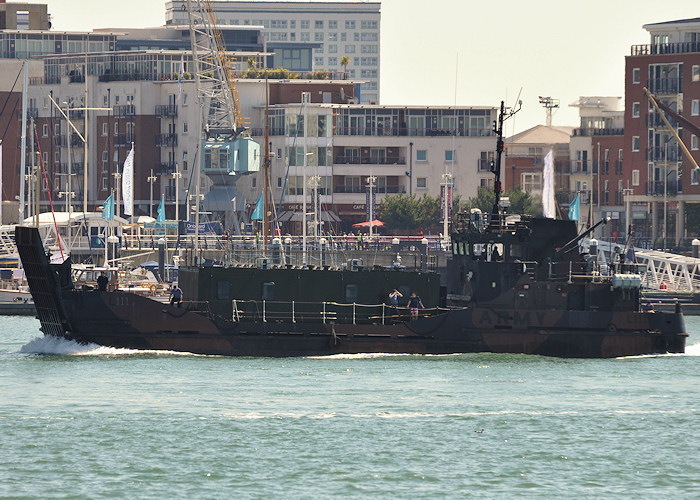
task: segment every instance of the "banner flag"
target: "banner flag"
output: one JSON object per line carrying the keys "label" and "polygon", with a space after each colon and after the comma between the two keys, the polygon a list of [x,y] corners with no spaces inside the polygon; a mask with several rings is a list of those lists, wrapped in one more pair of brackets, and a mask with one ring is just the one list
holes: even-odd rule
{"label": "banner flag", "polygon": [[157,210],[157,217],[156,221],[159,222],[165,222],[165,213],[164,202],[163,198],[161,198],[159,206]]}
{"label": "banner flag", "polygon": [[579,221],[580,205],[579,192],[576,196],[569,206],[568,216],[570,220]]}
{"label": "banner flag", "polygon": [[114,198],[112,193],[104,202],[102,208],[102,218],[111,220],[114,219]]}
{"label": "banner flag", "polygon": [[549,218],[555,218],[556,214],[555,210],[554,183],[554,171],[553,150],[550,149],[544,158],[543,181],[543,192],[542,196],[543,212],[544,217]]}
{"label": "banner flag", "polygon": [[132,143],[132,147],[123,165],[122,178],[122,186],[124,205],[124,214],[129,216],[133,215],[133,195],[134,157],[134,147]]}
{"label": "banner flag", "polygon": [[262,192],[256,204],[256,206],[251,217],[251,220],[262,220],[263,218],[263,197]]}

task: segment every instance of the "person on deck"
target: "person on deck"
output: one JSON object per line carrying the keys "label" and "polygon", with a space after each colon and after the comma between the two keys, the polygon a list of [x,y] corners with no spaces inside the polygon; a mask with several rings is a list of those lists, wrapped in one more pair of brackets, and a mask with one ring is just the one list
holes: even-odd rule
{"label": "person on deck", "polygon": [[419,296],[417,296],[416,292],[412,292],[409,301],[409,305],[411,317],[412,320],[418,318],[418,308],[425,308]]}
{"label": "person on deck", "polygon": [[100,276],[97,279],[98,290],[102,292],[103,292],[107,291],[107,287],[109,280],[105,273],[106,272],[101,272]]}
{"label": "person on deck", "polygon": [[183,297],[183,293],[181,289],[176,285],[175,285],[171,291],[170,305],[172,306],[176,304],[176,307],[181,307],[181,302]]}
{"label": "person on deck", "polygon": [[404,296],[396,289],[393,290],[393,291],[389,293],[389,301],[391,306],[396,307],[398,306],[398,299]]}

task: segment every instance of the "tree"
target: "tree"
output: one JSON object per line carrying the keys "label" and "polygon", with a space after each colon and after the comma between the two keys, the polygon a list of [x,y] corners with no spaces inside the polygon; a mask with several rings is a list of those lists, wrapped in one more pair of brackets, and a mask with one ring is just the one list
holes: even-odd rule
{"label": "tree", "polygon": [[[510,207],[507,211],[512,214],[521,214],[538,216],[542,216],[542,209],[540,197],[533,197],[528,193],[522,191],[520,187],[516,188],[503,194],[504,197],[508,197],[511,203]],[[478,208],[484,213],[490,213],[493,207],[495,200],[495,194],[492,190],[484,188],[479,188],[477,196],[468,200],[469,208]]]}
{"label": "tree", "polygon": [[343,55],[340,61],[341,66],[345,67],[344,68],[344,79],[347,79],[347,66],[349,65],[350,59],[347,55]]}
{"label": "tree", "polygon": [[[386,196],[377,208],[377,216],[385,225],[389,229],[412,232],[422,229],[426,234],[430,231],[437,233],[442,231],[441,218],[441,205],[439,196],[434,198],[427,195],[417,198],[413,195],[398,194],[394,196]],[[452,213],[456,214],[460,208],[460,195],[452,197]]]}

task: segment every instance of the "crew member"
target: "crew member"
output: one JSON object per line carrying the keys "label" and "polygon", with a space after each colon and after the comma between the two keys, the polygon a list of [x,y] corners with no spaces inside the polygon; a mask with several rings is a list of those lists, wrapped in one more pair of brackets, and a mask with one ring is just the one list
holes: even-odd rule
{"label": "crew member", "polygon": [[176,305],[178,308],[181,307],[181,303],[183,295],[183,293],[181,289],[176,285],[175,285],[171,291],[170,306],[177,304]]}
{"label": "crew member", "polygon": [[101,272],[100,276],[97,279],[98,291],[103,292],[107,291],[107,287],[109,280],[106,275],[105,272]]}
{"label": "crew member", "polygon": [[404,296],[396,289],[393,290],[393,291],[389,293],[389,297],[390,305],[394,307],[398,307],[398,299]]}
{"label": "crew member", "polygon": [[409,305],[411,317],[412,320],[418,318],[418,308],[425,308],[419,296],[418,297],[415,291],[410,294],[411,295],[409,299]]}

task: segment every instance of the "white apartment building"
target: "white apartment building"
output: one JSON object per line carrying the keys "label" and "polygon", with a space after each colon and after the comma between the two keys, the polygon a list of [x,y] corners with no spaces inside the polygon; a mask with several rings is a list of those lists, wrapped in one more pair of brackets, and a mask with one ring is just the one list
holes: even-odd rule
{"label": "white apartment building", "polygon": [[[219,25],[262,26],[267,45],[266,50],[275,54],[267,61],[270,68],[281,67],[294,71],[307,71],[326,70],[336,77],[362,81],[358,94],[359,102],[369,104],[379,102],[380,60],[380,2],[278,2],[219,1],[212,2]],[[166,3],[166,25],[187,25],[186,0],[174,0]],[[350,58],[346,69],[341,63],[344,56]],[[299,50],[313,46],[313,54]]]}

